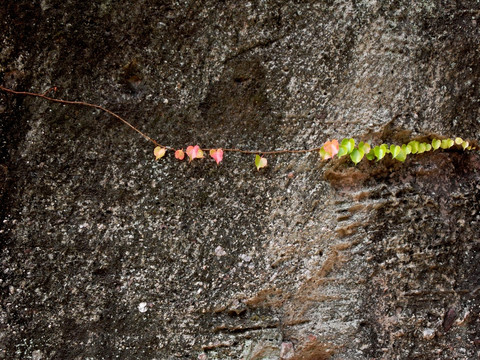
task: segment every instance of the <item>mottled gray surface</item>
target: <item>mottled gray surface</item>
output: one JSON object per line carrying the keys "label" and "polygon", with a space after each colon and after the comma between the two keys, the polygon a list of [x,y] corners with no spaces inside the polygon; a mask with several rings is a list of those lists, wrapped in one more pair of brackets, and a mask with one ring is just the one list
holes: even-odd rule
{"label": "mottled gray surface", "polygon": [[[32,98],[15,97],[1,93],[0,98],[0,132],[1,260],[0,359],[9,359],[405,359],[478,359],[480,342],[480,155],[453,150],[409,157],[404,164],[390,161],[354,165],[341,159],[321,165],[317,154],[268,157],[269,167],[256,172],[252,156],[227,153],[220,167],[209,160],[176,162],[172,153],[155,163],[151,144],[107,114],[83,107],[63,106]],[[4,87],[41,92],[57,85],[57,97],[98,103],[118,113],[163,144],[178,147],[189,145],[259,149],[316,147],[329,138],[349,136],[378,143],[441,135],[480,139],[480,1],[400,1],[136,1],[6,0],[0,7],[0,74]]]}

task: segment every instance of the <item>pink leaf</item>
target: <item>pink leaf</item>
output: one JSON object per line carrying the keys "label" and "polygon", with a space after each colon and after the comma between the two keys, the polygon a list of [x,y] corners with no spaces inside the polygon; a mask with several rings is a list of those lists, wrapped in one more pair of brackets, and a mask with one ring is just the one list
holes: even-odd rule
{"label": "pink leaf", "polygon": [[185,155],[183,151],[184,150],[176,150],[175,153],[175,158],[177,158],[179,160],[183,160]]}
{"label": "pink leaf", "polygon": [[186,152],[188,156],[190,161],[191,161],[196,158],[203,158],[203,152],[198,145],[194,145],[196,146],[189,146],[187,147]]}
{"label": "pink leaf", "polygon": [[217,165],[222,161],[223,157],[223,150],[221,149],[211,149],[210,152],[210,156],[216,161]]}

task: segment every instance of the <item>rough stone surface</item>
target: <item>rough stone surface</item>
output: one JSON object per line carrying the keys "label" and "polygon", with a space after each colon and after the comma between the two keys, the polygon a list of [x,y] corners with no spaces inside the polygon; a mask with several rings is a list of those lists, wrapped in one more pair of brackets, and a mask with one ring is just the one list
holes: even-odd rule
{"label": "rough stone surface", "polygon": [[[177,162],[169,152],[163,160],[154,162],[152,145],[105,113],[78,106],[63,106],[32,98],[0,94],[0,99],[1,292],[0,359],[422,359],[478,359],[480,349],[480,155],[453,150],[409,157],[406,162],[361,163],[356,167],[344,159],[321,164],[316,154],[269,157],[269,167],[256,172],[252,156],[227,154],[219,167],[211,160]],[[4,87],[41,92],[57,85],[57,97],[100,104],[118,113],[163,144],[178,147],[189,145],[259,149],[316,147],[331,137],[394,143],[413,138],[431,139],[432,134],[480,138],[480,1],[245,1],[152,1],[6,0],[0,8],[0,74]]]}

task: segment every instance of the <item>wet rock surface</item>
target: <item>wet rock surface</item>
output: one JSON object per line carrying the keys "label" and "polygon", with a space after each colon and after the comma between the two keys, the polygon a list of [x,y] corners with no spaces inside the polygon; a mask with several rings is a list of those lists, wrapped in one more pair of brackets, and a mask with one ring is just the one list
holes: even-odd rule
{"label": "wet rock surface", "polygon": [[[211,160],[178,163],[171,153],[155,163],[151,144],[107,114],[84,107],[66,106],[0,93],[1,298],[0,359],[477,359],[480,351],[480,240],[480,156],[474,152],[447,151],[410,156],[404,164],[387,160],[355,166],[342,159],[320,164],[317,154],[269,156],[269,167],[256,172],[252,157],[228,153],[219,167]],[[57,85],[56,97],[96,103],[115,111],[161,143],[175,147],[190,145],[257,149],[304,148],[322,144],[327,138],[352,136],[359,140],[394,142],[436,135],[480,138],[480,70],[479,35],[480,5],[477,1],[439,2],[320,1],[232,1],[7,1],[0,9],[1,34],[0,73],[4,87],[40,92]]]}

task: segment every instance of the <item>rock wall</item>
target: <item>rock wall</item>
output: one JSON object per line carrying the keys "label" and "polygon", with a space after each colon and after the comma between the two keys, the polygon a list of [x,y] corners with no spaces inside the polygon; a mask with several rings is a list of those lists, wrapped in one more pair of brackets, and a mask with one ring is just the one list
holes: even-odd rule
{"label": "rock wall", "polygon": [[[269,167],[256,172],[252,156],[228,153],[219,167],[211,161],[177,162],[171,153],[155,163],[151,144],[105,113],[80,106],[64,106],[29,97],[1,94],[0,101],[1,291],[0,359],[15,359],[477,359],[480,351],[480,242],[480,158],[477,152],[446,151],[410,156],[404,164],[388,160],[353,164],[343,159],[322,163],[316,154],[268,156]],[[435,135],[458,136],[472,140],[480,138],[480,3],[476,1],[208,1],[152,1],[6,0],[0,11],[1,27],[0,74],[4,87],[41,92],[57,85],[56,97],[97,103],[116,112],[161,143],[178,148],[191,144],[228,148],[269,149],[315,147],[332,137],[392,143]]]}

